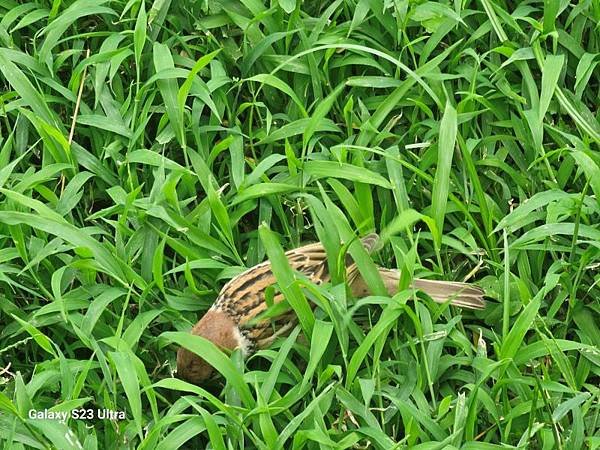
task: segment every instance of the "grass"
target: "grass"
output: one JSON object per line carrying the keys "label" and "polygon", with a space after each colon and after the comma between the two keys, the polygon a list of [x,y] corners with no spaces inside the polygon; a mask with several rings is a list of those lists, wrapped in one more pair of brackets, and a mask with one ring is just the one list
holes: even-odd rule
{"label": "grass", "polygon": [[[321,2],[231,0],[191,2],[90,0],[22,2],[0,1],[0,441],[5,448],[273,449],[277,448],[554,449],[600,449],[600,110],[600,4],[596,1],[406,1],[344,0]],[[211,304],[226,280],[268,257],[279,261],[282,251],[319,239],[327,246],[334,282],[314,287],[278,265],[288,302],[299,314],[299,326],[245,363],[237,352],[227,355],[187,330]],[[340,243],[376,229],[387,240],[374,262],[403,269],[402,286],[414,276],[477,282],[493,300],[483,313],[444,307],[404,289],[394,297],[349,298],[340,273]],[[181,343],[202,353],[223,375],[198,388],[173,377],[176,346]],[[30,410],[75,411],[98,408],[125,412],[125,420],[69,419],[64,423],[30,418]],[[381,292],[371,259],[354,244],[349,248],[375,292]]]}

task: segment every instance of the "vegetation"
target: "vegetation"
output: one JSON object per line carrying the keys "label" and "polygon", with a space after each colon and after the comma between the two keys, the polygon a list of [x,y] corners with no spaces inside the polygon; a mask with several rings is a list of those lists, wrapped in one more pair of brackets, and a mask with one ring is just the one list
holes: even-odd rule
{"label": "vegetation", "polygon": [[[5,448],[273,449],[278,448],[569,449],[600,448],[600,115],[600,2],[566,2],[337,0],[333,2],[285,0],[123,1],[92,0],[19,2],[0,1],[0,376],[0,441]],[[300,320],[293,332],[244,362],[237,351],[230,356],[186,333],[213,301],[226,280],[270,256],[317,239],[325,242],[334,276],[332,283],[318,287],[300,280],[282,287]],[[438,304],[407,289],[392,297],[349,298],[338,263],[352,238],[377,229],[386,245],[373,257],[349,247],[374,291],[380,292],[372,263],[403,269],[404,288],[413,276],[477,282],[492,299],[486,311],[473,313]],[[223,374],[200,388],[173,377],[178,342],[202,352]],[[67,412],[90,408],[126,413],[123,420],[72,418],[65,421],[31,418],[31,411]],[[293,277],[283,263],[278,279]]]}

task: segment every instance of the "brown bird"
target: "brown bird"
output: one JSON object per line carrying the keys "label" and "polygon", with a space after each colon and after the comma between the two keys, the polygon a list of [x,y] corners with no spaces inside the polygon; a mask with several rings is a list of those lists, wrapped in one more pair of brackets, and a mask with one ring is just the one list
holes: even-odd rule
{"label": "brown bird", "polygon": [[[223,288],[212,306],[192,329],[192,334],[201,336],[211,341],[221,348],[231,350],[240,348],[245,356],[270,345],[274,339],[290,330],[296,323],[296,317],[292,311],[270,319],[254,320],[268,308],[265,298],[267,288],[275,284],[276,280],[268,260],[251,268],[230,280]],[[484,293],[479,287],[466,283],[414,279],[411,288],[426,292],[434,301],[441,303],[447,302],[464,308],[481,309],[485,308]],[[285,252],[291,268],[308,277],[313,283],[320,284],[330,280],[325,249],[321,243],[315,243]],[[213,368],[200,357],[181,346],[177,354],[177,376],[198,385],[211,375]],[[397,292],[400,275],[398,270],[379,268],[379,272],[390,296]],[[356,297],[363,297],[371,294],[360,274],[349,278],[352,294]],[[371,234],[360,240],[367,251],[372,251],[378,241],[377,234]],[[352,259],[348,256],[346,263],[348,272],[357,273]],[[273,304],[283,300],[283,294],[276,294],[273,299]]]}

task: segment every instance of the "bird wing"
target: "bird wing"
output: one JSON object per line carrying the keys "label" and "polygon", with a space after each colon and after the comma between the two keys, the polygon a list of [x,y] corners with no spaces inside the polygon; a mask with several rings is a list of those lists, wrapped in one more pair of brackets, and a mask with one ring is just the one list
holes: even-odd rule
{"label": "bird wing", "polygon": [[[275,332],[279,334],[278,330],[290,328],[286,324],[293,323],[297,320],[293,311],[268,319],[256,319],[259,315],[267,310],[268,306],[265,300],[267,287],[277,284],[270,261],[266,261],[253,267],[232,279],[224,286],[215,302],[214,308],[225,311],[237,324],[242,334],[253,343],[258,343],[261,348],[261,343],[270,342]],[[329,276],[326,252],[322,244],[317,242],[294,249],[285,253],[291,268],[308,277],[312,282],[319,284],[329,281]],[[364,237],[361,241],[364,247],[369,251],[375,246],[379,237],[374,233]],[[273,298],[274,305],[285,299],[281,293],[276,293]]]}

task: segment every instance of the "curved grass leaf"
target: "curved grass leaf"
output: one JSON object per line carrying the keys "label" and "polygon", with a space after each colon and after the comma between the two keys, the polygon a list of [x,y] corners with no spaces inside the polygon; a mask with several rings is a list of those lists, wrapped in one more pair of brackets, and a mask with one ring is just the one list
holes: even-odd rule
{"label": "curved grass leaf", "polygon": [[255,402],[248,387],[245,383],[242,376],[232,362],[212,342],[202,337],[181,332],[165,332],[160,335],[161,339],[175,343],[187,349],[200,356],[225,377],[236,391],[246,407],[252,407]]}

